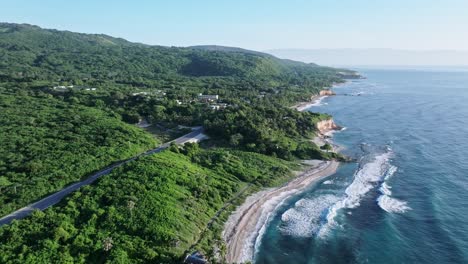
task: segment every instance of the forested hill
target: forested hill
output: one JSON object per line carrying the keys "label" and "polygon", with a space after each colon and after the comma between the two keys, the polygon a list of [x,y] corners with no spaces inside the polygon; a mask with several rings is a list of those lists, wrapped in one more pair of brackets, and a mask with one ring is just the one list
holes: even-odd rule
{"label": "forested hill", "polygon": [[244,53],[253,54],[261,56],[268,57],[273,60],[274,60],[278,63],[283,65],[288,64],[292,66],[297,66],[297,67],[301,66],[306,67],[320,67],[320,66],[314,63],[306,63],[298,61],[296,61],[288,59],[280,59],[270,54],[262,52],[233,47],[214,45],[198,45],[196,46],[190,46],[189,48],[202,50],[213,51],[229,52],[238,53]]}
{"label": "forested hill", "polygon": [[110,81],[141,86],[148,85],[160,85],[176,78],[203,76],[254,78],[259,81],[266,80],[274,80],[282,84],[312,85],[310,77],[319,75],[333,77],[335,69],[297,62],[282,60],[267,54],[242,50],[243,49],[210,48],[203,46],[188,48],[153,46],[129,42],[125,40],[104,35],[74,33],[67,31],[51,30],[25,24],[0,23],[0,81],[67,81],[73,83],[77,83],[97,81]]}

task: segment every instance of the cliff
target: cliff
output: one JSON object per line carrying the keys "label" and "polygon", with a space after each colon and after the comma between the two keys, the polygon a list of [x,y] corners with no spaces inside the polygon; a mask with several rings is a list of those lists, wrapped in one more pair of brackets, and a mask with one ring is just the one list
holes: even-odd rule
{"label": "cliff", "polygon": [[316,127],[320,134],[324,134],[330,131],[335,130],[339,130],[343,128],[339,126],[333,121],[335,120],[332,119],[326,119],[328,120],[324,120],[317,122]]}
{"label": "cliff", "polygon": [[319,92],[319,96],[328,96],[337,95],[330,89],[324,89],[326,90],[322,90]]}

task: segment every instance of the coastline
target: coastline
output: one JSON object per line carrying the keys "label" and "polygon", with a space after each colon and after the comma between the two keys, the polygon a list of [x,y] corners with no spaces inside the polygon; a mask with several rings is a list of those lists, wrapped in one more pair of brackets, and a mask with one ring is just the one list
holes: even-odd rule
{"label": "coastline", "polygon": [[[230,216],[224,226],[222,237],[226,244],[226,252],[225,261],[228,263],[242,263],[252,261],[255,253],[256,247],[270,219],[270,217],[276,210],[288,198],[325,178],[334,174],[339,166],[339,162],[335,161],[310,160],[302,162],[307,165],[304,170],[298,172],[296,177],[280,187],[266,189],[250,195]],[[333,146],[333,151],[339,150],[339,147],[332,143],[330,139],[332,132],[341,130],[342,128],[338,126],[331,119],[323,121],[318,127],[319,133],[312,141],[319,146],[329,143]],[[302,102],[292,107],[299,111],[304,111],[312,106],[319,105],[322,100],[332,94],[318,95],[311,98],[311,102]]]}
{"label": "coastline", "polygon": [[302,102],[290,107],[295,109],[298,111],[304,111],[313,106],[318,106],[324,98],[328,97],[328,95],[321,95],[323,96],[318,95],[311,98],[311,101],[307,102]]}
{"label": "coastline", "polygon": [[226,223],[222,236],[226,243],[227,249],[227,253],[225,259],[227,263],[241,263],[251,261],[255,252],[255,245],[262,232],[269,220],[270,216],[286,199],[325,178],[335,173],[339,165],[338,161],[322,161],[316,166],[308,167],[305,171],[300,172],[298,176],[281,187],[273,188],[258,192],[248,197],[244,203],[236,209],[236,211],[231,215]]}
{"label": "coastline", "polygon": [[345,85],[350,81],[346,81],[342,83],[335,83],[329,88],[325,88],[318,93],[320,94],[312,96],[309,101],[300,102],[290,107],[293,109],[295,109],[298,111],[304,111],[313,106],[317,106],[321,104],[321,101],[329,96],[332,96],[337,95],[330,89],[336,88],[343,85]]}

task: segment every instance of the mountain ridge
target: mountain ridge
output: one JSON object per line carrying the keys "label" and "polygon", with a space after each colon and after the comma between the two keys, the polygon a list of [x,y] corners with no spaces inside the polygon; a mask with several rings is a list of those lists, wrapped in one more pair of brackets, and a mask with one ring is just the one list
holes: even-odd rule
{"label": "mountain ridge", "polygon": [[38,26],[26,24],[0,23],[0,50],[3,60],[0,64],[0,80],[36,79],[41,76],[43,80],[64,79],[71,81],[78,79],[93,79],[104,80],[111,79],[125,83],[129,79],[137,78],[152,79],[160,79],[165,76],[193,77],[214,76],[222,77],[263,78],[270,78],[283,79],[288,75],[302,74],[307,75],[317,71],[330,71],[331,69],[313,64],[280,59],[269,54],[237,48],[218,46],[214,45],[186,47],[169,47],[134,43],[121,38],[116,38],[103,34],[88,34],[50,29],[44,29]]}
{"label": "mountain ridge", "polygon": [[415,50],[393,49],[380,48],[368,49],[360,49],[344,48],[342,49],[275,49],[264,51],[280,58],[284,58],[308,62],[313,61],[322,65],[339,66],[430,66],[468,66],[468,50]]}

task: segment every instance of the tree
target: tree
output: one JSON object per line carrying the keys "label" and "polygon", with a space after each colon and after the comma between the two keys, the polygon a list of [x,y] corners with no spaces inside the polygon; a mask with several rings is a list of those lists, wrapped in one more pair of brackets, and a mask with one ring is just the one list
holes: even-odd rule
{"label": "tree", "polygon": [[141,118],[141,117],[138,113],[134,112],[126,112],[122,114],[122,119],[123,121],[131,124],[135,124],[139,122]]}
{"label": "tree", "polygon": [[322,150],[331,151],[333,148],[331,144],[327,143],[324,144],[324,145],[320,147]]}
{"label": "tree", "polygon": [[0,194],[2,191],[3,187],[7,187],[13,184],[13,183],[8,180],[9,179],[4,176],[0,176]]}
{"label": "tree", "polygon": [[176,143],[172,142],[171,141],[169,148],[168,147],[169,151],[176,153],[180,153],[179,147]]}
{"label": "tree", "polygon": [[184,144],[183,151],[184,154],[190,157],[192,157],[196,155],[200,152],[200,148],[199,144],[195,143],[191,143],[189,142]]}
{"label": "tree", "polygon": [[243,139],[243,135],[239,133],[237,133],[233,135],[232,134],[229,140],[229,144],[234,147],[236,147],[240,145],[242,143]]}
{"label": "tree", "polygon": [[164,106],[160,105],[155,105],[151,114],[152,120],[155,121],[162,121],[166,119],[166,113],[165,115],[166,108]]}

